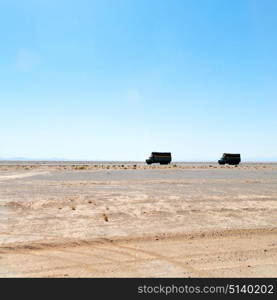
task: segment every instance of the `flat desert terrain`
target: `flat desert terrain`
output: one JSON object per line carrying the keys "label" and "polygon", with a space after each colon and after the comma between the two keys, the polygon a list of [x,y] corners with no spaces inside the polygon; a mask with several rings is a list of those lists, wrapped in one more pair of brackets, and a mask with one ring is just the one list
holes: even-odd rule
{"label": "flat desert terrain", "polygon": [[0,277],[277,277],[277,164],[242,164],[238,167],[230,166],[221,166],[211,163],[174,163],[168,166],[153,165],[149,166],[143,163],[123,162],[7,162],[1,161],[0,169]]}

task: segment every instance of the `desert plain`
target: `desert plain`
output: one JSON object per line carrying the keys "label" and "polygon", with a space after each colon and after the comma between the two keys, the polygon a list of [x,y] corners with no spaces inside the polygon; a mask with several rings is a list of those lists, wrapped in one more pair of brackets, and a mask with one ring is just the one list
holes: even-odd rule
{"label": "desert plain", "polygon": [[243,163],[238,166],[220,166],[214,163],[173,163],[167,166],[154,165],[148,166],[144,163],[136,162],[20,162],[0,161],[0,277],[277,277],[277,163]]}

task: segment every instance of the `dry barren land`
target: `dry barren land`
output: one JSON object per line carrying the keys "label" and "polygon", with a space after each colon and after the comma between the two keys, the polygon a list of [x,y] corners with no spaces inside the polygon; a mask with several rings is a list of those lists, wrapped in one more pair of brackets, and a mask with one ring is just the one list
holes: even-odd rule
{"label": "dry barren land", "polygon": [[242,164],[238,167],[195,163],[178,163],[167,166],[150,166],[140,163],[108,162],[104,163],[58,162],[0,162],[0,277],[256,277],[277,277],[277,164]]}

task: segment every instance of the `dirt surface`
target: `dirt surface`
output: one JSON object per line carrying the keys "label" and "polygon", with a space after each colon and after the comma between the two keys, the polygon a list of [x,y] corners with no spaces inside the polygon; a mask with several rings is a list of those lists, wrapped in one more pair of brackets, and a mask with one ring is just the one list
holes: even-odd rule
{"label": "dirt surface", "polygon": [[197,164],[178,163],[167,166],[154,165],[150,166],[140,163],[113,162],[99,163],[62,162],[56,163],[35,162],[31,163],[0,162],[0,277],[184,277],[277,277],[277,164],[242,164],[238,167],[220,166],[210,163]]}

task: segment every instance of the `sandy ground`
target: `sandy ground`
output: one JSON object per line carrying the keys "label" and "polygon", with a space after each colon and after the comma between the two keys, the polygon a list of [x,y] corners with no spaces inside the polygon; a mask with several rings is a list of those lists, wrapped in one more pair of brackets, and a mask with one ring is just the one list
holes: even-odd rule
{"label": "sandy ground", "polygon": [[102,163],[58,162],[36,162],[30,163],[0,162],[0,277],[7,277],[261,277],[277,277],[277,164],[242,164],[238,167],[220,166],[211,163],[201,164],[178,163],[165,166],[154,165],[150,166],[141,163],[111,162]]}

